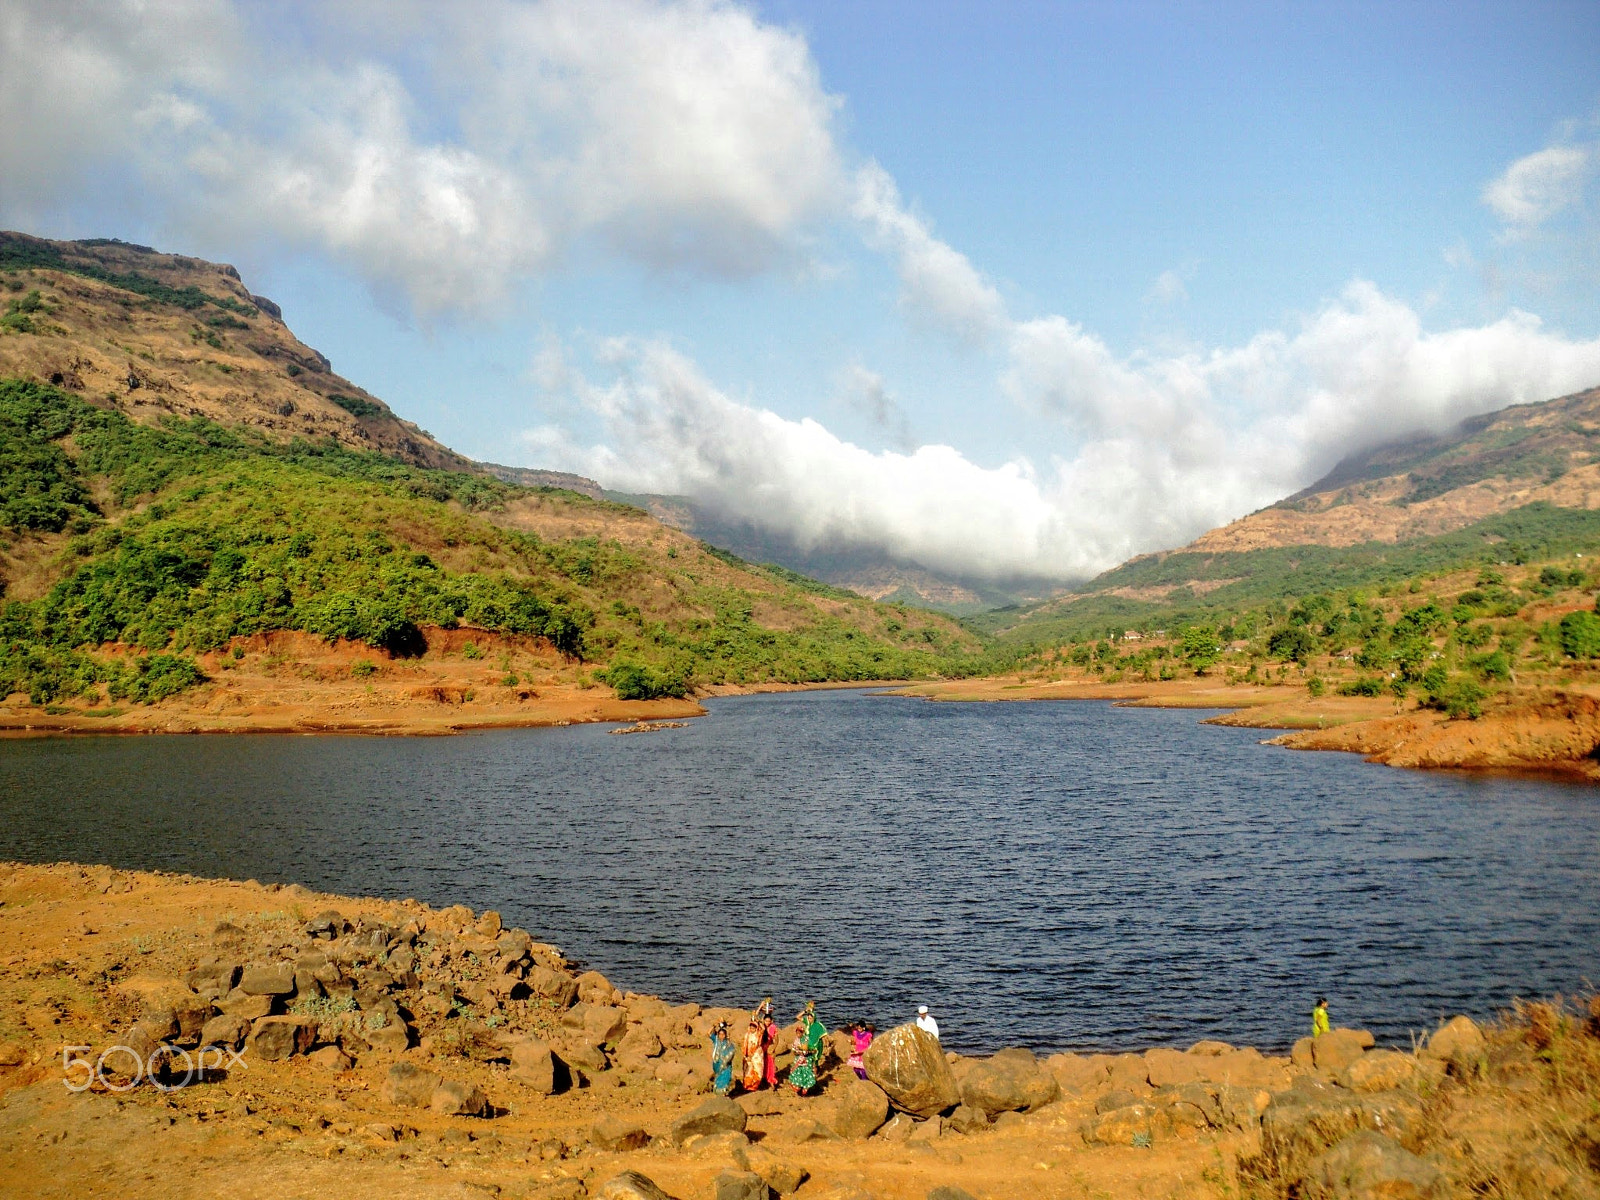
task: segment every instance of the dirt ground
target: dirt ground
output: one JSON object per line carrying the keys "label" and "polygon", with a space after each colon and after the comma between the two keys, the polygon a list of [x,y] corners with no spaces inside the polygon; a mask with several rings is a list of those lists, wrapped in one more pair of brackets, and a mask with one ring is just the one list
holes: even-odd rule
{"label": "dirt ground", "polygon": [[[672,1119],[706,1099],[703,1093],[608,1069],[598,1084],[547,1097],[514,1082],[506,1066],[414,1047],[400,1054],[361,1053],[346,1071],[326,1071],[300,1055],[280,1062],[252,1061],[222,1078],[163,1093],[145,1084],[123,1093],[94,1089],[76,1094],[64,1086],[62,1047],[113,1045],[130,1014],[117,1003],[117,983],[173,975],[209,952],[218,922],[240,927],[267,945],[292,937],[308,915],[333,907],[346,916],[398,924],[428,914],[422,905],[315,895],[303,889],[86,867],[0,864],[0,1064],[0,1122],[0,1195],[42,1197],[96,1195],[265,1198],[338,1195],[344,1198],[579,1196],[626,1169],[639,1170],[676,1198],[712,1197],[715,1177],[737,1165],[726,1141],[674,1149],[664,1136]],[[921,1200],[937,1185],[960,1186],[977,1198],[1222,1197],[1229,1193],[1233,1162],[1256,1145],[1251,1135],[1205,1133],[1145,1148],[1085,1145],[1081,1126],[1095,1112],[1092,1098],[1074,1096],[984,1133],[913,1143],[817,1136],[813,1119],[826,1111],[827,1096],[801,1098],[785,1090],[759,1093],[749,1132],[750,1146],[803,1168],[799,1199]],[[386,1071],[398,1060],[415,1061],[481,1087],[495,1107],[492,1119],[452,1116],[386,1103],[381,1094]],[[605,1114],[635,1119],[657,1138],[646,1149],[612,1154],[591,1145],[590,1128]]]}

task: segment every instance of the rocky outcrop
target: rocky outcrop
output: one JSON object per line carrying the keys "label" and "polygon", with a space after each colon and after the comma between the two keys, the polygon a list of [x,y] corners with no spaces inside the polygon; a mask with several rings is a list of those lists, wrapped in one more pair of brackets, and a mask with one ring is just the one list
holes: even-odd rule
{"label": "rocky outcrop", "polygon": [[1033,1111],[1056,1100],[1061,1095],[1061,1088],[1055,1077],[1039,1063],[1031,1051],[1024,1049],[1001,1050],[989,1059],[960,1058],[952,1066],[952,1072],[957,1082],[962,1105],[980,1111],[991,1117],[1002,1111]]}

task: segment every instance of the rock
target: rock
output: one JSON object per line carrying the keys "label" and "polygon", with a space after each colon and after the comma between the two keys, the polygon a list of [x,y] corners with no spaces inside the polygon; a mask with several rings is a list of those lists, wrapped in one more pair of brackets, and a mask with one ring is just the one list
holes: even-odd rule
{"label": "rock", "polygon": [[958,1132],[969,1135],[990,1128],[991,1121],[987,1113],[982,1108],[971,1108],[964,1104],[957,1107],[948,1119],[949,1125]]}
{"label": "rock", "polygon": [[1358,1094],[1327,1084],[1310,1077],[1302,1077],[1289,1089],[1274,1096],[1261,1116],[1262,1155],[1277,1176],[1287,1184],[1302,1177],[1309,1162],[1354,1132],[1368,1130],[1402,1138],[1421,1116],[1423,1106],[1417,1098],[1402,1092]]}
{"label": "rock", "polygon": [[1291,1062],[1295,1066],[1308,1071],[1314,1069],[1314,1063],[1312,1049],[1313,1038],[1305,1037],[1296,1041],[1291,1050]]}
{"label": "rock", "polygon": [[620,1152],[641,1149],[650,1142],[650,1134],[636,1122],[617,1116],[607,1116],[596,1122],[590,1132],[590,1141],[599,1149],[610,1152]]}
{"label": "rock", "polygon": [[498,938],[503,928],[500,914],[492,910],[486,910],[479,918],[475,925],[475,929],[479,936],[490,939]]}
{"label": "rock", "polygon": [[276,964],[269,966],[250,966],[243,969],[237,989],[248,996],[288,996],[293,994],[295,989],[293,967],[288,964]]}
{"label": "rock", "polygon": [[516,1043],[511,1050],[511,1078],[547,1096],[566,1090],[571,1086],[571,1076],[566,1064],[558,1057],[548,1043],[536,1039]]}
{"label": "rock", "polygon": [[762,1091],[741,1094],[736,1101],[748,1116],[773,1116],[782,1114],[784,1109],[779,1097],[771,1091]]}
{"label": "rock", "polygon": [[242,1044],[250,1031],[251,1022],[243,1017],[224,1014],[215,1017],[205,1023],[200,1032],[200,1041],[203,1046],[213,1045],[236,1048]]}
{"label": "rock", "polygon": [[1103,1113],[1137,1104],[1142,1100],[1140,1096],[1126,1090],[1114,1088],[1097,1098],[1094,1109],[1098,1113]]}
{"label": "rock", "polygon": [[1312,1039],[1311,1053],[1314,1065],[1320,1071],[1336,1073],[1349,1066],[1360,1058],[1365,1049],[1374,1045],[1373,1035],[1368,1031],[1339,1028]]}
{"label": "rock", "polygon": [[691,1137],[730,1131],[743,1133],[747,1124],[747,1116],[744,1109],[727,1097],[711,1097],[691,1111],[676,1119],[671,1125],[670,1138],[673,1143],[680,1146]]}
{"label": "rock", "polygon": [[1475,1057],[1483,1053],[1487,1041],[1480,1027],[1469,1017],[1458,1014],[1431,1035],[1423,1052],[1426,1056],[1447,1061],[1459,1058],[1465,1059]]}
{"label": "rock", "polygon": [[714,1200],[770,1200],[771,1190],[766,1180],[760,1175],[752,1171],[725,1171],[716,1176],[712,1184]]}
{"label": "rock", "polygon": [[603,975],[596,971],[586,971],[575,978],[579,998],[583,1003],[609,1006],[621,999],[620,994]]}
{"label": "rock", "polygon": [[1152,1090],[1148,1077],[1148,1066],[1143,1056],[1129,1053],[1111,1057],[1108,1062],[1108,1083],[1112,1088],[1134,1093],[1141,1096],[1149,1095]]}
{"label": "rock", "polygon": [[587,1189],[579,1179],[565,1178],[537,1185],[527,1195],[530,1200],[584,1200],[589,1194]]}
{"label": "rock", "polygon": [[267,1061],[277,1061],[308,1052],[315,1042],[318,1024],[314,1018],[297,1016],[267,1016],[253,1022],[245,1046],[245,1054]]}
{"label": "rock", "polygon": [[1417,1075],[1417,1061],[1410,1055],[1390,1050],[1375,1050],[1364,1054],[1338,1074],[1338,1083],[1357,1092],[1377,1092],[1393,1090],[1411,1083]]}
{"label": "rock", "polygon": [[248,1020],[253,1020],[271,1015],[274,1003],[274,997],[269,995],[253,995],[236,988],[225,997],[215,1002],[215,1007],[226,1015],[235,1016]]}
{"label": "rock", "polygon": [[1299,1195],[1305,1200],[1434,1200],[1448,1195],[1444,1177],[1431,1163],[1407,1151],[1390,1139],[1372,1131],[1360,1131],[1349,1136],[1310,1164],[1300,1184]]}
{"label": "rock", "polygon": [[395,1019],[376,1029],[363,1029],[363,1036],[373,1049],[389,1054],[398,1054],[409,1048],[413,1041],[412,1030],[402,1021]]}
{"label": "rock", "polygon": [[486,1096],[478,1087],[464,1082],[446,1080],[439,1083],[430,1098],[429,1105],[432,1111],[446,1115],[460,1115],[478,1117],[490,1116],[491,1108]]}
{"label": "rock", "polygon": [[875,1136],[887,1142],[904,1142],[908,1140],[916,1124],[915,1120],[903,1113],[897,1113],[880,1128]]}
{"label": "rock", "polygon": [[0,1042],[0,1067],[10,1068],[20,1066],[26,1061],[26,1056],[21,1046],[15,1042]]}
{"label": "rock", "polygon": [[236,961],[211,960],[201,964],[184,976],[184,982],[198,994],[211,999],[226,995],[236,985],[242,969]]}
{"label": "rock", "polygon": [[937,1114],[915,1124],[909,1136],[908,1141],[914,1143],[924,1143],[936,1140],[941,1136],[943,1129],[943,1122],[941,1117]]}
{"label": "rock", "polygon": [[958,1084],[961,1103],[970,1108],[983,1110],[988,1116],[1004,1111],[1033,1111],[1059,1098],[1061,1089],[1053,1075],[1039,1065],[1030,1051],[1002,1051],[989,1059],[961,1059],[954,1067],[953,1074]]}
{"label": "rock", "polygon": [[314,1051],[308,1056],[308,1062],[322,1070],[336,1073],[348,1070],[353,1064],[353,1060],[337,1046],[329,1045]]}
{"label": "rock", "polygon": [[796,1192],[811,1175],[806,1168],[766,1152],[752,1151],[748,1157],[750,1168],[762,1177],[773,1192],[785,1196]]}
{"label": "rock", "polygon": [[1146,1062],[1148,1083],[1157,1088],[1195,1082],[1201,1079],[1205,1065],[1198,1057],[1167,1048],[1157,1048],[1147,1052],[1144,1056]]}
{"label": "rock", "polygon": [[1130,1146],[1140,1142],[1148,1144],[1171,1133],[1171,1120],[1168,1113],[1156,1105],[1144,1100],[1100,1112],[1089,1122],[1084,1132],[1085,1140],[1105,1145],[1117,1145]]}
{"label": "rock", "polygon": [[962,1099],[960,1089],[937,1039],[911,1023],[893,1028],[875,1038],[864,1057],[864,1065],[870,1080],[883,1090],[896,1107],[918,1116],[927,1117],[956,1106]]}
{"label": "rock", "polygon": [[327,940],[332,940],[339,937],[349,928],[349,924],[341,914],[334,910],[326,910],[310,920],[303,929],[309,937]]}
{"label": "rock", "polygon": [[951,1185],[943,1185],[931,1189],[927,1196],[927,1200],[977,1200],[972,1194],[961,1188]]}
{"label": "rock", "polygon": [[641,1025],[631,1025],[617,1042],[616,1055],[619,1064],[632,1069],[640,1069],[648,1059],[659,1057],[664,1049],[660,1040],[655,1034]]}
{"label": "rock", "polygon": [[393,1065],[388,1070],[380,1095],[386,1103],[401,1107],[424,1107],[430,1104],[434,1092],[443,1080],[439,1075],[408,1062],[401,1062]]}
{"label": "rock", "polygon": [[582,1042],[565,1042],[556,1051],[560,1059],[589,1078],[607,1070],[609,1063],[604,1052],[600,1047]]}
{"label": "rock", "polygon": [[1187,1054],[1211,1057],[1220,1056],[1234,1051],[1234,1047],[1227,1043],[1214,1040],[1201,1040],[1188,1048]]}
{"label": "rock", "polygon": [[529,973],[526,982],[532,991],[542,997],[553,1001],[558,1009],[569,1009],[577,1000],[578,988],[576,981],[567,974],[542,965],[534,967]]}
{"label": "rock", "polygon": [[835,1133],[844,1138],[867,1138],[878,1130],[888,1118],[890,1101],[882,1089],[869,1081],[863,1081],[852,1074],[831,1084],[823,1095],[829,1109],[826,1122]]}
{"label": "rock", "polygon": [[628,1029],[625,1009],[605,1004],[593,1004],[585,1002],[572,1007],[562,1016],[561,1025],[581,1034],[586,1041],[602,1045],[615,1045]]}
{"label": "rock", "polygon": [[594,1194],[595,1200],[674,1200],[671,1196],[647,1177],[635,1171],[625,1171],[602,1184]]}
{"label": "rock", "polygon": [[1046,1061],[1045,1066],[1056,1080],[1063,1094],[1071,1096],[1080,1095],[1090,1092],[1105,1084],[1107,1080],[1107,1067],[1105,1062],[1098,1057],[1086,1057],[1073,1053],[1061,1053],[1050,1056]]}

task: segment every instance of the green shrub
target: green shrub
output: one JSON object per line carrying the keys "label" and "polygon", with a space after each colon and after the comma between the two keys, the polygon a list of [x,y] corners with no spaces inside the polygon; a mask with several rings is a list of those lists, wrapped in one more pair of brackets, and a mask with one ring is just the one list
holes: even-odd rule
{"label": "green shrub", "polygon": [[359,419],[367,419],[385,415],[387,410],[380,405],[364,398],[347,396],[340,394],[330,394],[327,398],[333,403]]}
{"label": "green shrub", "polygon": [[1569,657],[1582,659],[1600,657],[1600,616],[1588,611],[1576,611],[1563,616],[1559,626],[1559,639],[1562,652]]}
{"label": "green shrub", "polygon": [[1375,697],[1381,695],[1385,689],[1387,681],[1381,678],[1373,677],[1358,677],[1357,679],[1341,684],[1337,690],[1340,695],[1353,696]]}
{"label": "green shrub", "polygon": [[619,661],[597,676],[615,690],[618,698],[624,700],[646,700],[668,696],[681,698],[687,693],[687,682],[679,673],[648,668],[632,661]]}
{"label": "green shrub", "polygon": [[1453,719],[1478,719],[1482,714],[1481,703],[1487,694],[1478,683],[1464,676],[1452,676],[1442,667],[1434,667],[1425,674],[1423,684],[1426,694],[1423,702],[1426,706],[1444,711]]}

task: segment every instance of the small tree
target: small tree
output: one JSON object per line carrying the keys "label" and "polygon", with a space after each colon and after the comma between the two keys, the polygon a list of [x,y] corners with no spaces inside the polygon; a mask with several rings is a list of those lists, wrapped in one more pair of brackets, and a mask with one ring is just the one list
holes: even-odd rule
{"label": "small tree", "polygon": [[1216,630],[1209,626],[1191,626],[1183,631],[1182,654],[1197,673],[1204,674],[1217,662],[1221,655],[1222,645]]}
{"label": "small tree", "polygon": [[1591,612],[1577,611],[1563,617],[1559,626],[1559,637],[1562,650],[1569,657],[1582,659],[1600,656],[1600,617]]}

